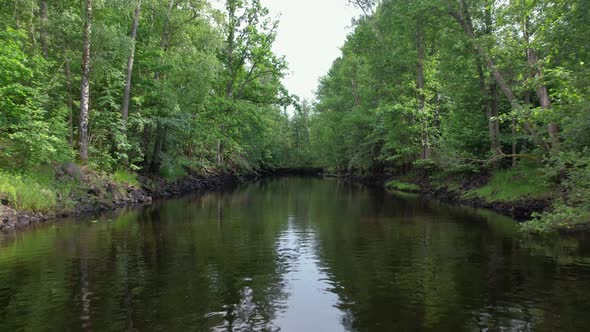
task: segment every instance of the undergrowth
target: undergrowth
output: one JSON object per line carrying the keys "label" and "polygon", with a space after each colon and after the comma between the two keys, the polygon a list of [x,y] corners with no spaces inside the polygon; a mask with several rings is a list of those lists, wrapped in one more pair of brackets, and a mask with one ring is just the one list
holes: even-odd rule
{"label": "undergrowth", "polygon": [[543,171],[533,165],[520,165],[515,168],[495,171],[488,182],[483,186],[479,188],[469,190],[465,195],[467,197],[478,197],[490,202],[495,201],[513,201],[528,198],[540,198],[547,197],[551,192],[553,188],[549,185],[545,179]]}
{"label": "undergrowth", "polygon": [[538,233],[547,233],[556,230],[565,230],[575,228],[581,224],[590,224],[590,158],[574,153],[562,153],[553,160],[553,165],[547,168],[546,172],[549,176],[558,177],[565,173],[565,179],[562,181],[563,191],[555,200],[552,207],[549,211],[535,215],[533,220],[523,224],[522,229],[527,232]]}
{"label": "undergrowth", "polygon": [[22,175],[5,172],[0,171],[0,197],[9,205],[16,209],[24,211],[45,212],[54,211],[57,205],[58,197],[58,189],[52,188],[47,179],[42,176],[37,176],[33,174],[29,175]]}
{"label": "undergrowth", "polygon": [[135,187],[139,187],[140,183],[138,179],[137,178],[137,174],[133,172],[127,170],[119,169],[113,174],[113,179],[115,182],[130,185]]}

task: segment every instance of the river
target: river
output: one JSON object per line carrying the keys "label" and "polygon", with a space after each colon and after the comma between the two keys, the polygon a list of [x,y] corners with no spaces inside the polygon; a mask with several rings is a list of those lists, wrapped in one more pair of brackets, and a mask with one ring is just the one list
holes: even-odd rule
{"label": "river", "polygon": [[110,213],[99,217],[54,222],[32,230],[0,236],[0,331],[347,331],[583,331],[590,328],[590,241],[578,238],[529,239],[518,232],[516,221],[493,213],[424,200],[411,195],[390,193],[332,180],[309,178],[278,178],[242,185],[231,191],[209,193],[160,202],[151,206]]}

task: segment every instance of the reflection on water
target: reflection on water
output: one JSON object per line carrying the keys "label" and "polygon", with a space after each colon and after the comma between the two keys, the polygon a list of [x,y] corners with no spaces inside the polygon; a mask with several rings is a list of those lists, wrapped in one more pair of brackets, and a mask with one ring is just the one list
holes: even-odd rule
{"label": "reflection on water", "polygon": [[513,220],[488,212],[423,201],[413,196],[394,195],[328,180],[295,178],[268,180],[242,186],[231,192],[215,193],[158,203],[150,207],[102,216],[98,224],[83,220],[61,222],[24,233],[0,236],[0,331],[56,331],[79,330],[108,331],[380,331],[411,330],[462,331],[485,330],[543,331],[584,330],[590,325],[590,241],[573,238],[552,239],[546,242],[521,238]]}
{"label": "reflection on water", "polygon": [[298,219],[292,216],[289,220],[287,229],[280,234],[277,245],[278,256],[284,262],[285,270],[284,277],[287,296],[286,300],[280,303],[280,311],[275,321],[276,325],[283,331],[329,331],[340,327],[341,313],[335,306],[338,302],[338,295],[333,293],[330,279],[324,270],[319,266],[320,262],[317,252],[315,233],[311,226],[306,225],[307,219]]}

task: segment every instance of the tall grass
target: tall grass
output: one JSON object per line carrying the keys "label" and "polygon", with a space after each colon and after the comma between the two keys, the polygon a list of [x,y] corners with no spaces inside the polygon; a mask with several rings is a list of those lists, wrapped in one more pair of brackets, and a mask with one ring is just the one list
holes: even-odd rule
{"label": "tall grass", "polygon": [[118,183],[121,183],[129,185],[136,187],[140,187],[140,184],[138,179],[137,178],[137,174],[127,170],[117,170],[113,175],[113,180]]}
{"label": "tall grass", "polygon": [[3,172],[0,172],[0,197],[8,201],[8,204],[16,209],[24,211],[45,212],[54,211],[57,205],[57,192],[41,179],[37,179],[33,176],[27,176]]}
{"label": "tall grass", "polygon": [[469,197],[479,197],[489,201],[512,201],[525,198],[541,198],[548,195],[553,188],[545,182],[542,171],[533,167],[516,167],[516,168],[505,170],[499,170],[494,172],[490,180],[487,184],[480,188],[470,190],[466,195]]}

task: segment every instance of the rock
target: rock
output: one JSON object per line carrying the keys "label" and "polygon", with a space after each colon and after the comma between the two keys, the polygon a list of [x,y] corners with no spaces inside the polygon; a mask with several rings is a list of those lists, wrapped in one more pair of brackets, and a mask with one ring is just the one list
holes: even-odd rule
{"label": "rock", "polygon": [[69,162],[67,162],[63,164],[61,168],[64,173],[73,178],[79,181],[86,181],[87,179],[86,175],[84,173],[81,168],[74,164]]}
{"label": "rock", "polygon": [[17,215],[16,211],[12,209],[1,204],[0,205],[0,230],[5,231],[14,229],[17,222]]}

